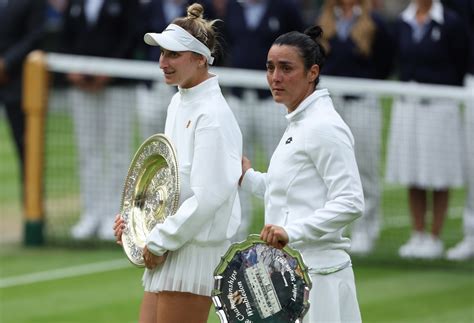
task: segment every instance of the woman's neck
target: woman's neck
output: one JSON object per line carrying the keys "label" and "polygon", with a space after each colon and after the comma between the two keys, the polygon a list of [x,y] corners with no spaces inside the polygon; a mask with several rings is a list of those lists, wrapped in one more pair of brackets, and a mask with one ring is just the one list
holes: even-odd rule
{"label": "woman's neck", "polygon": [[353,5],[343,5],[341,6],[342,12],[342,14],[344,18],[348,19],[352,18],[353,14]]}
{"label": "woman's neck", "polygon": [[288,105],[287,106],[288,113],[290,113],[296,110],[301,103],[316,90],[316,87],[310,86],[306,92],[304,92],[304,95],[303,95],[295,100],[295,101]]}
{"label": "woman's neck", "polygon": [[195,75],[181,84],[179,86],[184,89],[188,89],[194,87],[210,78],[212,76],[208,71],[207,69],[201,73],[199,73]]}
{"label": "woman's neck", "polygon": [[417,6],[416,19],[418,23],[423,23],[426,21],[427,17],[432,5],[432,1],[417,1]]}

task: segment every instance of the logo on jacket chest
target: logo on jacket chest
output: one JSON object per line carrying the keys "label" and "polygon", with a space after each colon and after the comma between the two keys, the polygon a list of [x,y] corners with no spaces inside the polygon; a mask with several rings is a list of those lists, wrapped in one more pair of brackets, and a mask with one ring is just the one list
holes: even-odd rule
{"label": "logo on jacket chest", "polygon": [[291,136],[287,138],[285,142],[285,144],[289,144],[292,143],[293,139]]}

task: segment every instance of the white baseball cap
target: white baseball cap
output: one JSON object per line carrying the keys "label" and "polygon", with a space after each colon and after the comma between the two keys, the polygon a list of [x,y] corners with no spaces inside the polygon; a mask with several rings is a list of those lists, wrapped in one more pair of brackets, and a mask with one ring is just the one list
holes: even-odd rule
{"label": "white baseball cap", "polygon": [[145,43],[152,46],[159,46],[165,49],[178,52],[185,51],[191,51],[202,55],[207,58],[208,64],[213,65],[214,58],[211,54],[210,49],[187,31],[181,27],[175,24],[171,24],[161,33],[146,33],[144,36]]}

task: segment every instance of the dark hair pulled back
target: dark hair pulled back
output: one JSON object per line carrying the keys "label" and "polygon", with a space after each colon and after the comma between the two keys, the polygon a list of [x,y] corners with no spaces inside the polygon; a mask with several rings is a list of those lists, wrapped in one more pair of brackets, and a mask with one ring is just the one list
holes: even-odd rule
{"label": "dark hair pulled back", "polygon": [[[312,26],[305,30],[304,33],[294,31],[286,33],[278,37],[272,44],[281,46],[284,45],[293,46],[297,48],[300,55],[303,60],[305,69],[308,70],[315,64],[319,66],[320,70],[322,69],[326,58],[326,53],[320,42],[323,32],[321,26]],[[319,75],[315,82],[316,86],[319,82]]]}

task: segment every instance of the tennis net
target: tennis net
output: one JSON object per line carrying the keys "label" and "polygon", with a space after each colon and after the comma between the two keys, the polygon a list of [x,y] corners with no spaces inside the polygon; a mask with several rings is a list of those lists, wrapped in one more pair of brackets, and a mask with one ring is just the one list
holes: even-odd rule
{"label": "tennis net", "polygon": [[[45,127],[43,178],[43,198],[46,240],[50,242],[72,242],[71,230],[82,216],[109,216],[109,227],[111,232],[110,218],[118,211],[123,181],[134,152],[145,138],[154,133],[163,132],[166,108],[175,90],[164,84],[162,74],[156,62],[86,57],[50,53],[46,55],[46,68],[56,81],[70,74],[104,75],[128,81],[109,86],[112,90],[109,96],[86,97],[63,82],[50,82]],[[454,102],[451,114],[458,115],[461,127],[467,126],[467,110],[474,108],[462,103],[474,101],[467,88],[447,86],[321,76],[320,88],[328,88],[341,115],[352,129],[358,147],[357,156],[366,195],[371,197],[366,205],[374,215],[358,230],[364,234],[380,235],[376,249],[382,253],[394,253],[410,234],[410,220],[406,186],[387,181],[387,170],[390,157],[390,132],[393,122],[395,102],[415,102],[428,105],[438,102]],[[224,94],[238,121],[244,135],[244,151],[258,170],[265,171],[272,153],[286,128],[285,109],[271,100],[264,72],[215,67],[210,70],[218,76]],[[2,222],[8,223],[13,232],[20,230],[21,225],[15,224],[20,216],[18,174],[12,144],[0,144],[0,166],[3,184],[0,194]],[[451,190],[447,221],[442,236],[448,246],[462,238],[461,220],[465,201],[464,182]],[[263,223],[263,207],[261,202],[243,194],[242,199],[246,230],[241,231],[241,238],[248,233],[258,233]],[[0,142],[9,142],[5,115],[0,115]],[[462,152],[463,165],[474,163],[473,156]],[[98,107],[104,110],[101,114],[93,110]],[[459,129],[461,135],[467,141],[463,129]],[[431,118],[428,111],[424,118]],[[428,222],[433,217],[428,213]],[[444,128],[433,130],[443,132]]]}

